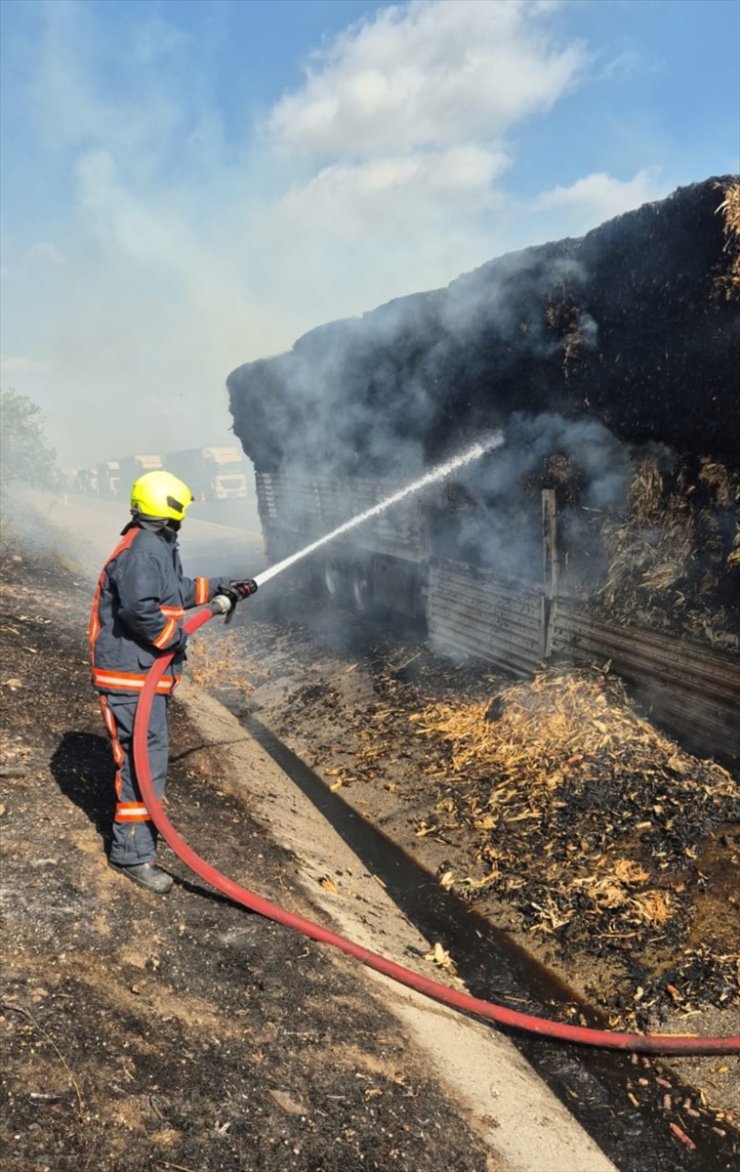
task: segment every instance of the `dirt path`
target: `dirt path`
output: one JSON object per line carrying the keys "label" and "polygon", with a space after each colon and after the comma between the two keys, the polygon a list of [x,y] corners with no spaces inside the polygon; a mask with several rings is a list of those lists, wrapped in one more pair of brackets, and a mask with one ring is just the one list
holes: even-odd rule
{"label": "dirt path", "polygon": [[[295,1169],[307,1172],[405,1168],[414,1172],[476,1172],[497,1169],[597,1171],[610,1165],[506,1043],[490,1031],[372,980],[357,965],[294,933],[234,908],[191,878],[166,850],[162,858],[179,880],[167,901],[141,892],[106,867],[103,844],[111,812],[111,765],[95,699],[89,688],[83,637],[90,584],[67,565],[5,546],[0,624],[3,752],[0,764],[4,918],[2,992],[4,1166],[16,1172],[138,1172],[149,1169],[226,1172]],[[178,826],[222,871],[312,919],[330,914],[342,926],[401,947],[408,934],[370,876],[356,875],[357,900],[331,902],[315,879],[340,860],[347,875],[357,866],[334,839],[314,830],[283,777],[215,702],[190,696],[174,717],[171,788]],[[429,942],[414,941],[421,965]],[[237,756],[231,766],[224,741]]]}

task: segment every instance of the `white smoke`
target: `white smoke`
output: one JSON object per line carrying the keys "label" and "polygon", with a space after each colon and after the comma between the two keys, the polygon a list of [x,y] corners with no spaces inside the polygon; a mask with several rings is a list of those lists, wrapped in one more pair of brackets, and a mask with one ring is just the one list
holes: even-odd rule
{"label": "white smoke", "polygon": [[[508,248],[527,245],[543,231],[558,239],[567,197],[545,212],[515,190],[516,134],[586,81],[590,51],[574,37],[556,33],[556,6],[522,0],[418,2],[379,8],[329,41],[308,63],[304,82],[275,97],[261,119],[250,108],[228,119],[212,80],[222,72],[211,41],[178,24],[177,7],[130,6],[124,21],[117,6],[69,2],[15,7],[18,30],[6,18],[6,84],[14,100],[8,111],[24,151],[5,162],[3,342],[9,356],[2,379],[42,405],[64,464],[92,463],[130,451],[193,446],[207,428],[210,442],[220,442],[228,422],[223,379],[238,362],[286,349],[306,329],[421,288],[436,287]],[[649,176],[637,192],[627,181],[611,189],[624,208],[647,194]],[[587,192],[577,191],[580,230],[598,222]],[[224,12],[205,5],[217,31]]]}

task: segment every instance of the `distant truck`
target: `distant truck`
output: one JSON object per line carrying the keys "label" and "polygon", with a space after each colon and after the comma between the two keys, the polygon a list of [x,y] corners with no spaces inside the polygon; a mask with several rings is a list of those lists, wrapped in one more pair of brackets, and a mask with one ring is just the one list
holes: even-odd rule
{"label": "distant truck", "polygon": [[155,471],[163,468],[162,457],[158,455],[145,454],[128,456],[117,462],[119,466],[119,490],[121,494],[127,496],[134,482],[146,472]]}
{"label": "distant truck", "polygon": [[166,468],[184,481],[191,489],[197,501],[204,502],[244,499],[248,496],[244,457],[238,447],[205,447],[169,453],[166,457]]}
{"label": "distant truck", "polygon": [[97,476],[97,468],[83,468],[73,470],[73,486],[75,490],[84,493],[93,493],[97,492],[98,483]]}
{"label": "distant truck", "polygon": [[97,465],[96,475],[97,477],[97,490],[100,495],[106,497],[116,497],[121,490],[120,461],[105,461]]}

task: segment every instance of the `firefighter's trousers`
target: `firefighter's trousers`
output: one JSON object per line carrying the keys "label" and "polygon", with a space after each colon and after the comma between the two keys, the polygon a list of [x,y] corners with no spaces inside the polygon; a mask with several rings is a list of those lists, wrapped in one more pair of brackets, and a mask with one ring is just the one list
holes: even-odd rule
{"label": "firefighter's trousers", "polygon": [[[100,693],[100,704],[110,738],[115,766],[116,807],[110,852],[110,861],[118,865],[134,865],[156,860],[157,831],[142,802],[136,781],[133,756],[133,728],[138,695]],[[149,726],[148,747],[150,768],[154,791],[159,800],[163,799],[168,763],[168,710],[169,696],[156,694],[153,698]]]}

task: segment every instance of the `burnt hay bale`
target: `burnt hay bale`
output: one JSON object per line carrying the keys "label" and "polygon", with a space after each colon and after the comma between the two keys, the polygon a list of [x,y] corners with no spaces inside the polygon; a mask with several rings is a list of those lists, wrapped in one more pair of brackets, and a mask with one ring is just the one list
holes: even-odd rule
{"label": "burnt hay bale", "polygon": [[668,197],[613,219],[579,239],[569,239],[501,256],[452,282],[447,288],[400,298],[361,316],[316,328],[299,339],[288,354],[239,366],[227,379],[234,430],[258,470],[275,470],[283,464],[332,472],[390,475],[424,465],[482,430],[505,425],[513,412],[556,413],[568,419],[597,418],[621,441],[634,445],[656,440],[686,457],[709,457],[736,471],[740,462],[740,413],[737,408],[740,313],[738,286],[738,177],[724,176],[680,189]]}
{"label": "burnt hay bale", "polygon": [[562,588],[611,620],[671,629],[734,650],[740,634],[740,177],[726,176],[676,190],[671,196],[611,220],[580,239],[568,239],[501,256],[441,289],[395,300],[357,318],[335,322],[307,332],[286,355],[241,366],[227,377],[235,432],[258,471],[305,471],[323,476],[385,476],[403,480],[493,428],[504,428],[506,444],[491,457],[462,472],[427,504],[434,553],[491,568],[497,575],[523,581],[541,573],[539,489],[556,488]]}

